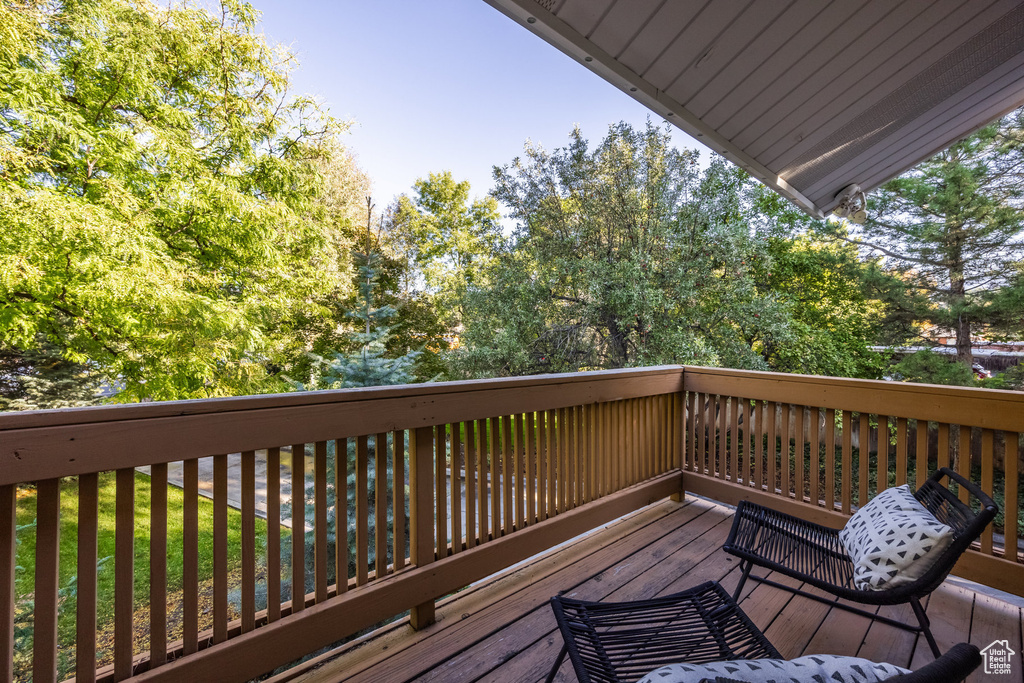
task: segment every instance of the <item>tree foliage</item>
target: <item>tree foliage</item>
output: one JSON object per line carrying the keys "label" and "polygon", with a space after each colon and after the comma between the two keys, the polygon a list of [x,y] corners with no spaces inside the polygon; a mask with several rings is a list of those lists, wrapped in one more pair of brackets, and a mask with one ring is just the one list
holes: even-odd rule
{"label": "tree foliage", "polygon": [[255,31],[258,14],[243,1],[223,0],[215,14],[187,4],[160,7],[146,0],[62,0],[3,5],[5,24],[17,38],[0,52],[0,347],[28,348],[42,337],[72,362],[86,363],[123,388],[119,400],[183,398],[258,392],[282,386],[275,375],[300,353],[305,329],[328,314],[323,299],[347,282],[347,266],[338,249],[346,245],[346,202],[332,201],[327,166],[353,167],[335,139],[344,128],[313,101],[288,94],[291,55],[268,45]]}
{"label": "tree foliage", "polygon": [[1022,332],[1020,270],[1024,252],[1024,110],[1018,110],[972,135],[883,186],[871,197],[868,222],[861,228],[852,227],[850,234],[839,236],[878,255],[904,285],[892,298],[892,324],[915,331],[924,342],[935,343],[938,337],[952,334],[956,340],[957,360],[970,375],[972,339],[980,333]]}
{"label": "tree foliage", "polygon": [[568,146],[549,153],[531,144],[511,165],[495,169],[495,197],[507,207],[517,224],[515,234],[493,265],[490,285],[470,294],[475,307],[466,334],[469,347],[459,360],[468,373],[524,374],[674,363],[691,363],[769,369],[758,347],[785,334],[785,307],[772,292],[757,287],[756,274],[769,256],[763,240],[753,231],[745,213],[749,188],[746,173],[717,158],[701,171],[696,152],[672,149],[667,132],[649,123],[643,131],[621,123],[611,127],[606,138],[592,150],[577,128]]}
{"label": "tree foliage", "polygon": [[387,219],[387,237],[399,271],[399,292],[394,302],[399,314],[394,336],[409,348],[418,346],[424,351],[419,363],[421,379],[449,376],[448,352],[451,346],[459,342],[467,323],[465,319],[468,293],[486,285],[495,254],[502,240],[498,222],[500,218],[497,203],[492,197],[471,200],[469,181],[456,182],[451,172],[445,171],[418,179],[414,185],[415,196],[400,195]]}

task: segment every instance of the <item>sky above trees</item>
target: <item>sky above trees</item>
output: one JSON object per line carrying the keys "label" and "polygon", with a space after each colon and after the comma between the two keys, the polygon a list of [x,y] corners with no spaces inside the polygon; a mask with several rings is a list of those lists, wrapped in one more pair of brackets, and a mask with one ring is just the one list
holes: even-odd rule
{"label": "sky above trees", "polygon": [[[254,7],[262,12],[262,29],[269,40],[286,46],[299,57],[300,66],[293,76],[293,91],[318,96],[333,115],[356,122],[344,141],[372,180],[376,204],[381,208],[398,194],[411,192],[414,181],[436,171],[451,170],[457,181],[469,180],[473,197],[481,197],[492,187],[491,168],[519,156],[527,139],[550,150],[567,144],[575,123],[594,140],[604,136],[611,122],[624,121],[642,129],[650,111],[480,0],[388,0],[384,2],[357,2],[353,0],[255,0]],[[704,148],[683,132],[673,128],[672,144],[677,147]]]}

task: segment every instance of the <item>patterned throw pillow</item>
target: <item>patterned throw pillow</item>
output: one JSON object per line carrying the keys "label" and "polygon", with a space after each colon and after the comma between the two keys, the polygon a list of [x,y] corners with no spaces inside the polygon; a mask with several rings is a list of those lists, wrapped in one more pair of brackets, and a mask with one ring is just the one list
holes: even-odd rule
{"label": "patterned throw pillow", "polygon": [[953,530],[939,521],[911,494],[908,484],[883,491],[854,514],[840,532],[840,539],[854,566],[854,583],[861,590],[883,590],[911,582],[921,577],[934,563],[953,540]]}
{"label": "patterned throw pillow", "polygon": [[909,671],[887,663],[876,663],[861,658],[832,655],[809,655],[791,660],[768,659],[727,661],[695,665],[681,663],[664,666],[647,674],[637,683],[698,683],[703,680],[713,680],[719,676],[749,683],[787,683],[809,681],[819,681],[823,683],[876,683]]}

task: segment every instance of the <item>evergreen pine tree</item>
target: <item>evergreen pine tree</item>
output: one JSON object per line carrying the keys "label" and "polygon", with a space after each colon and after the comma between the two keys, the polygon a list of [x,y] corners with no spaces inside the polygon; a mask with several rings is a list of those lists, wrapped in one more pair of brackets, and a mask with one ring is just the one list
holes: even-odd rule
{"label": "evergreen pine tree", "polygon": [[[315,355],[314,374],[307,384],[295,383],[300,390],[351,388],[400,384],[414,382],[413,368],[421,351],[412,351],[398,358],[386,358],[386,345],[390,335],[390,328],[386,323],[397,314],[393,307],[385,305],[375,308],[373,295],[377,282],[380,257],[371,247],[370,223],[372,214],[372,203],[368,197],[367,231],[364,251],[352,253],[358,267],[360,300],[359,307],[347,314],[358,323],[359,332],[352,332],[353,340],[359,344],[359,349],[349,354],[336,353],[330,358]],[[372,509],[375,504],[378,481],[388,489],[387,512],[388,538],[393,534],[393,491],[406,491],[406,481],[394,482],[390,456],[386,472],[377,473],[375,451],[379,447],[391,453],[394,445],[389,434],[386,441],[378,444],[376,436],[367,436],[368,505]],[[357,470],[356,439],[348,439],[345,457],[347,461],[347,517],[349,556],[348,576],[354,575],[356,554],[355,547],[356,474]],[[328,443],[327,501],[335,501],[334,481],[337,457],[334,440]],[[312,532],[306,532],[306,591],[312,590],[314,541]],[[313,481],[306,479],[305,484],[305,516],[307,528],[311,528],[314,516]],[[335,536],[333,529],[337,511],[330,505],[328,511],[328,557],[334,557]],[[371,512],[368,522],[368,539],[375,536],[375,514]],[[286,565],[291,555],[289,546],[282,544],[282,555]],[[370,567],[375,563],[374,549],[371,543],[368,559]],[[307,457],[312,455],[311,445],[307,445]]]}

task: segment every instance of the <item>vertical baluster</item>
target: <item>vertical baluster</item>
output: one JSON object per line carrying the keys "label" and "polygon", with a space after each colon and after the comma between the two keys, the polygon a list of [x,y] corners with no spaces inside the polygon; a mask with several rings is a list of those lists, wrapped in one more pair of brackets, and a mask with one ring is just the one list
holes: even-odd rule
{"label": "vertical baluster", "polygon": [[835,498],[835,410],[830,408],[825,411],[825,502],[826,508],[830,511],[834,511]]}
{"label": "vertical baluster", "polygon": [[696,426],[697,394],[693,392],[684,393],[685,419],[684,467],[691,471],[696,471]]}
{"label": "vertical baluster", "polygon": [[876,472],[877,494],[883,491],[889,487],[888,474],[891,467],[890,454],[890,442],[889,416],[878,415],[878,447]]}
{"label": "vertical baluster", "polygon": [[487,470],[488,455],[487,432],[487,421],[482,419],[477,421],[476,436],[477,441],[478,481],[478,493],[477,497],[478,511],[478,535],[479,543],[485,543],[488,538],[488,495],[491,484]]}
{"label": "vertical baluster", "polygon": [[542,521],[548,518],[549,514],[548,499],[548,460],[549,456],[548,451],[549,438],[546,423],[546,413],[539,410],[536,414],[537,432],[537,504],[538,520]]}
{"label": "vertical baluster", "polygon": [[764,440],[766,435],[765,424],[766,406],[764,402],[758,401],[754,401],[752,412],[754,423],[753,436],[754,434],[754,473],[752,478],[754,487],[760,492],[764,484],[765,477],[764,472]]}
{"label": "vertical baluster", "polygon": [[739,484],[741,482],[740,465],[740,444],[739,407],[740,399],[737,397],[731,397],[730,401],[731,419],[731,452],[732,460],[731,467],[732,469],[731,474],[733,483]]}
{"label": "vertical baluster", "polygon": [[[34,591],[33,682],[56,683],[56,671],[59,570],[59,535],[60,479],[37,481],[36,558]],[[122,542],[126,527],[130,544],[133,539],[134,508],[130,509],[127,522],[122,514],[122,473],[126,470],[118,470],[117,528],[117,579],[115,585],[115,652],[116,676],[118,680],[130,677],[132,648],[131,618],[132,584],[130,580],[125,585]],[[133,480],[129,479],[128,491],[134,494]],[[125,600],[127,600],[127,631],[125,631]],[[127,646],[127,668],[124,654]],[[128,570],[132,570],[130,554]],[[135,470],[127,469],[130,477]]]}
{"label": "vertical baluster", "polygon": [[614,401],[609,406],[609,417],[611,438],[610,445],[610,470],[612,481],[612,491],[617,491],[622,489],[622,460],[624,452],[624,447],[621,411],[621,401]]}
{"label": "vertical baluster", "polygon": [[604,457],[605,485],[604,490],[608,495],[618,490],[615,479],[615,463],[617,456],[617,444],[614,402],[609,402],[602,405],[602,409],[606,442],[604,446]]}
{"label": "vertical baluster", "polygon": [[928,460],[928,446],[929,422],[924,420],[917,420],[915,429],[916,433],[916,454],[915,477],[915,488],[920,488],[924,483],[929,475]]}
{"label": "vertical baluster", "polygon": [[588,495],[588,500],[595,500],[601,496],[600,483],[601,476],[600,463],[601,442],[600,437],[600,431],[599,404],[595,403],[588,406],[588,440],[589,444],[588,457],[588,469],[589,475],[588,484],[589,488]]}
{"label": "vertical baluster", "polygon": [[[266,458],[267,544],[266,549],[267,557],[266,561],[267,601],[267,622],[279,620],[281,613],[281,548],[280,544],[281,526],[280,451],[279,446],[267,449]],[[343,538],[338,534],[339,544]]]}
{"label": "vertical baluster", "polygon": [[852,497],[851,493],[852,483],[852,418],[850,410],[843,410],[842,415],[842,445],[841,486],[842,490],[841,507],[843,514],[849,515],[851,511]]}
{"label": "vertical baluster", "polygon": [[[396,429],[392,434],[392,486],[393,530],[392,538],[393,544],[393,567],[396,572],[405,567],[406,554],[405,489],[405,431]],[[472,429],[472,423],[468,423],[467,428]],[[472,528],[471,522],[468,528]]]}
{"label": "vertical baluster", "polygon": [[[14,607],[16,595],[15,589],[16,547],[16,486],[12,484],[0,485],[0,680],[5,681],[13,680],[14,663]],[[81,621],[83,617],[82,597],[80,592],[78,612],[79,625],[78,632],[82,632]],[[80,649],[78,675],[80,679],[84,668],[81,663],[84,656]],[[81,558],[82,538],[80,530],[79,551]],[[95,607],[92,618],[95,623]],[[94,560],[96,553],[94,549],[92,556]],[[92,591],[95,597],[95,587]],[[93,637],[93,652],[95,642]]]}
{"label": "vertical baluster", "polygon": [[374,579],[383,579],[387,573],[387,490],[388,486],[387,475],[387,432],[382,432],[374,436]]}
{"label": "vertical baluster", "polygon": [[[959,429],[959,447],[956,471],[966,479],[970,480],[972,428],[968,426],[961,425]],[[969,499],[968,492],[963,487],[959,487],[959,497],[962,502],[967,503]]]}
{"label": "vertical baluster", "polygon": [[560,409],[555,412],[555,430],[554,434],[555,450],[555,480],[557,491],[555,499],[556,507],[556,512],[562,512],[566,510],[566,485],[565,481],[566,469],[565,461],[567,450],[566,446],[567,432],[565,414],[565,409]]}
{"label": "vertical baluster", "polygon": [[328,510],[327,491],[327,441],[317,441],[314,446],[313,480],[314,500],[314,582],[315,600],[319,603],[327,600],[328,594],[328,557],[329,553],[328,544],[327,514]]}
{"label": "vertical baluster", "polygon": [[810,457],[808,475],[810,480],[809,489],[811,504],[817,506],[821,505],[821,496],[820,487],[822,474],[821,457],[821,437],[820,426],[822,414],[818,408],[813,408],[811,412],[810,435]]}
{"label": "vertical baluster", "polygon": [[466,494],[466,540],[467,548],[474,547],[479,544],[479,537],[477,525],[477,489],[478,485],[476,464],[477,458],[477,451],[475,421],[469,420],[464,423],[466,434],[465,442],[466,454],[465,460],[466,472],[465,490]]}
{"label": "vertical baluster", "polygon": [[213,456],[214,491],[213,496],[214,513],[213,520],[214,531],[213,536],[213,640],[215,644],[227,641],[228,608],[228,570],[227,525],[228,465],[226,453]]}
{"label": "vertical baluster", "polygon": [[1005,480],[1004,485],[1005,496],[1004,505],[1004,532],[1005,536],[1004,557],[1011,561],[1018,562],[1018,525],[1020,512],[1018,495],[1019,477],[1018,466],[1020,454],[1020,434],[1012,432],[1004,433],[1005,440],[1004,469]]}
{"label": "vertical baluster", "polygon": [[[291,512],[292,568],[292,615],[305,609],[305,444],[293,444],[291,455],[291,496],[292,508]],[[363,483],[365,488],[365,467],[363,473]],[[365,437],[363,444],[365,457]],[[364,564],[363,562],[365,581],[365,561]],[[365,543],[362,547],[365,553]],[[365,530],[363,536],[365,542]]]}
{"label": "vertical baluster", "polygon": [[501,442],[502,482],[503,528],[502,535],[512,533],[514,524],[514,509],[513,505],[514,485],[512,474],[513,457],[511,436],[512,428],[512,417],[507,415],[501,417]]}
{"label": "vertical baluster", "polygon": [[[76,612],[76,683],[93,683],[96,678],[97,573],[98,537],[98,474],[92,473],[79,476],[78,505],[77,601]],[[12,680],[13,674],[4,671],[3,661],[4,643],[0,641],[0,680]],[[0,504],[6,512],[7,501],[4,496],[5,490],[12,487],[0,487]],[[0,512],[0,537],[7,528],[7,522]],[[7,550],[7,539],[1,539],[0,549]],[[0,592],[6,587],[5,578],[0,578]],[[4,602],[5,596],[0,595],[0,604],[9,604]],[[164,487],[166,507],[166,482]]]}
{"label": "vertical baluster", "polygon": [[348,492],[348,438],[335,439],[335,512],[336,534],[335,560],[336,568],[336,589],[338,595],[348,590],[350,557],[349,553]]}
{"label": "vertical baluster", "polygon": [[642,423],[640,415],[639,399],[634,398],[628,401],[628,427],[630,430],[630,436],[629,447],[631,456],[630,459],[630,485],[638,483],[642,475],[641,462],[642,436]]}
{"label": "vertical baluster", "polygon": [[199,466],[197,458],[183,461],[183,572],[182,577],[183,595],[182,599],[183,611],[183,651],[186,655],[198,652],[198,586],[199,582],[198,567],[198,476]]}
{"label": "vertical baluster", "polygon": [[527,517],[527,524],[533,524],[538,520],[537,509],[537,502],[538,482],[536,425],[535,421],[536,413],[530,412],[525,415],[527,469],[526,478],[526,487],[527,499],[526,503]]}
{"label": "vertical baluster", "polygon": [[715,396],[715,413],[717,425],[716,431],[717,445],[717,459],[714,465],[713,473],[717,478],[726,479],[728,472],[728,457],[727,450],[728,438],[727,440],[728,428],[727,422],[728,416],[728,398],[725,396]]}
{"label": "vertical baluster", "polygon": [[792,408],[790,404],[787,403],[782,406],[780,437],[780,494],[785,497],[788,497],[792,489],[790,459],[790,442],[791,438],[790,427],[790,423]]}
{"label": "vertical baluster", "polygon": [[525,462],[524,416],[517,413],[513,419],[514,426],[513,437],[514,460],[513,464],[515,484],[515,509],[514,524],[517,529],[521,529],[526,524],[526,515],[524,507],[525,501],[525,484],[524,480]]}
{"label": "vertical baluster", "polygon": [[374,440],[375,458],[375,476],[374,480],[375,490],[374,510],[375,520],[375,578],[380,579],[386,575],[388,565],[387,518],[388,506],[387,502],[388,486],[387,466],[388,460],[387,433],[377,433]]}
{"label": "vertical baluster", "polygon": [[501,504],[500,506],[502,484],[501,479],[501,469],[499,460],[500,444],[500,421],[498,417],[490,418],[488,426],[489,430],[488,438],[489,444],[490,503],[491,539],[498,539],[501,534]]}
{"label": "vertical baluster", "polygon": [[[795,407],[794,444],[794,487],[795,499],[799,502],[803,502],[804,498],[804,464],[805,460],[804,453],[804,419],[807,408],[801,405]],[[816,505],[816,501],[811,502]]]}
{"label": "vertical baluster", "polygon": [[778,456],[776,437],[776,423],[778,419],[778,408],[776,402],[767,402],[767,425],[768,429],[767,450],[765,454],[767,461],[767,494],[774,495],[776,488],[776,479],[777,469],[776,465]]}
{"label": "vertical baluster", "polygon": [[451,522],[451,548],[453,553],[459,552],[462,548],[462,490],[461,469],[462,465],[461,458],[461,423],[454,423],[449,426],[451,435],[450,462],[450,493],[449,497]]}
{"label": "vertical baluster", "polygon": [[868,486],[870,475],[868,469],[868,461],[871,456],[871,429],[870,416],[866,413],[859,413],[857,422],[859,427],[857,441],[859,445],[857,452],[857,505],[863,507],[868,501]]}
{"label": "vertical baluster", "polygon": [[[124,680],[132,675],[133,643],[134,577],[134,509],[135,503],[134,468],[118,469],[116,474],[115,513],[115,594],[114,603],[115,618],[114,667],[115,680]],[[38,597],[36,610],[38,616]]]}
{"label": "vertical baluster", "polygon": [[711,393],[702,393],[700,397],[700,473],[715,477],[715,400]]}
{"label": "vertical baluster", "polygon": [[255,451],[246,451],[241,453],[240,471],[241,477],[241,571],[241,632],[248,632],[255,629],[255,572],[256,564],[255,541]]}
{"label": "vertical baluster", "polygon": [[[433,453],[432,434],[433,430],[429,427],[422,427],[411,432],[410,455],[410,511],[411,515],[410,526],[411,561],[414,566],[423,567],[435,561],[435,542],[431,521],[434,500]],[[410,612],[410,625],[417,630],[435,622],[434,602],[431,600],[413,607]]]}
{"label": "vertical baluster", "polygon": [[162,665],[166,662],[167,639],[167,518],[168,496],[168,468],[166,463],[152,464],[150,483],[150,601],[150,666],[154,668]]}
{"label": "vertical baluster", "polygon": [[[983,429],[981,435],[981,489],[986,492],[994,492],[994,432],[990,429]],[[992,553],[993,539],[993,524],[988,524],[982,533],[981,540],[981,551],[987,555]]]}
{"label": "vertical baluster", "polygon": [[693,471],[699,474],[704,474],[704,462],[706,454],[704,436],[704,416],[702,395],[698,392],[693,392],[693,427],[694,449],[692,461]]}
{"label": "vertical baluster", "polygon": [[435,425],[434,430],[434,460],[435,468],[434,473],[436,490],[435,507],[435,537],[437,558],[441,559],[448,555],[447,506],[447,438],[445,425]]}
{"label": "vertical baluster", "polygon": [[356,586],[362,586],[368,582],[368,560],[369,537],[368,521],[369,517],[368,466],[368,436],[357,436],[356,443],[355,482],[356,572]]}
{"label": "vertical baluster", "polygon": [[590,450],[590,441],[589,437],[590,423],[587,419],[587,405],[580,405],[575,411],[577,415],[577,428],[575,432],[577,436],[577,447],[574,448],[577,455],[577,476],[575,480],[577,484],[577,505],[582,505],[587,502],[588,491],[587,479],[590,475],[590,469],[587,465],[588,454]]}
{"label": "vertical baluster", "polygon": [[908,422],[906,417],[897,417],[896,424],[896,474],[895,485],[900,486],[907,482],[908,464]]}
{"label": "vertical baluster", "polygon": [[946,467],[950,467],[950,439],[949,441],[950,431],[949,424],[945,423],[938,423],[937,428],[937,445],[936,468]]}
{"label": "vertical baluster", "polygon": [[575,508],[579,503],[579,448],[577,407],[571,407],[566,410],[567,422],[567,505],[569,509]]}

